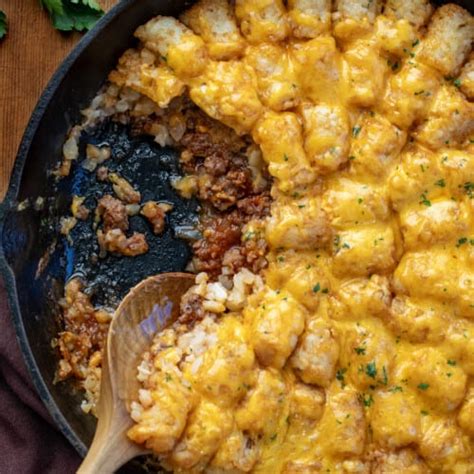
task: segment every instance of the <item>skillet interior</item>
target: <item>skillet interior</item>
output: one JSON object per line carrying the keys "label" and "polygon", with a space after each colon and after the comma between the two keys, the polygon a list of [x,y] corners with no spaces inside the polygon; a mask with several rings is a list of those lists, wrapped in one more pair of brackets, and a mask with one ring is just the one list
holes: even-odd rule
{"label": "skillet interior", "polygon": [[[100,87],[120,55],[131,43],[132,34],[136,27],[155,14],[176,15],[190,3],[183,0],[125,0],[98,23],[96,28],[86,36],[66,60],[52,79],[40,100],[24,136],[12,176],[8,193],[0,211],[2,247],[0,265],[5,278],[12,312],[21,347],[39,393],[61,430],[80,453],[84,454],[93,434],[95,422],[91,416],[84,416],[79,408],[81,398],[66,384],[52,384],[57,360],[50,343],[57,331],[57,307],[53,303],[62,293],[62,279],[87,263],[83,258],[90,243],[86,231],[77,236],[84,246],[75,254],[67,253],[62,245],[57,247],[46,270],[39,278],[35,278],[38,263],[52,241],[47,223],[63,215],[71,196],[87,188],[87,182],[76,179],[66,180],[56,192],[52,190],[47,173],[59,160],[64,139],[70,127],[80,121],[80,110],[87,105]],[[111,264],[111,277],[118,276],[122,285],[112,291],[99,293],[105,302],[110,301],[110,295],[120,297],[127,288],[147,274],[182,269],[188,256],[186,247],[170,235],[165,247],[157,248],[156,258],[144,265],[140,261],[119,270]],[[39,196],[45,196],[47,205],[43,211],[28,210],[20,212],[16,211],[16,204],[28,198],[33,201]],[[169,150],[161,151],[155,145],[150,153],[154,153],[159,161],[166,155],[173,163],[173,153]],[[183,205],[180,212],[187,223],[192,217],[196,207]],[[473,0],[461,0],[456,2],[474,13]],[[101,131],[109,136],[102,137],[111,139],[117,131]],[[97,286],[102,290],[108,286],[99,280]]]}

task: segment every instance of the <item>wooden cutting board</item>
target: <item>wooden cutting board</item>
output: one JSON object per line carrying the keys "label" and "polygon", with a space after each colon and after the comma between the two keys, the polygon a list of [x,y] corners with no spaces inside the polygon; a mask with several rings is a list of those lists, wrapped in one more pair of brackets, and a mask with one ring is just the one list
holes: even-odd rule
{"label": "wooden cutting board", "polygon": [[[0,0],[0,9],[6,13],[9,23],[9,33],[0,44],[0,199],[3,199],[20,141],[32,111],[42,91],[55,70],[67,54],[81,37],[80,33],[62,34],[53,28],[45,11],[41,9],[39,0]],[[118,0],[98,0],[105,10],[110,9]]]}

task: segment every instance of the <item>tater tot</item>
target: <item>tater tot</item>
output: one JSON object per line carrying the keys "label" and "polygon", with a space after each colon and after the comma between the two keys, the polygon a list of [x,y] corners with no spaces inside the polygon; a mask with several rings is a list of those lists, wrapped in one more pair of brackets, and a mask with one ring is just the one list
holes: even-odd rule
{"label": "tater tot", "polygon": [[421,42],[421,50],[417,55],[419,60],[435,68],[445,75],[455,75],[457,73],[470,52],[474,38],[474,16],[459,6],[451,3],[438,8],[433,16],[425,38]]}
{"label": "tater tot", "polygon": [[381,0],[335,0],[335,13],[333,13],[334,27],[334,35],[342,39],[351,40],[362,37],[370,29],[374,22],[376,16],[381,10]]}
{"label": "tater tot", "polygon": [[331,0],[289,0],[288,4],[289,10],[289,18],[293,36],[297,38],[313,38],[321,34],[326,32],[330,29],[331,21]]}
{"label": "tater tot", "polygon": [[328,173],[336,170],[347,161],[349,154],[349,130],[350,132],[349,119],[346,110],[342,107],[337,105],[321,103],[317,105],[309,103],[303,103],[300,109],[300,113],[303,119],[305,141],[304,146],[306,152],[311,163],[322,173]]}
{"label": "tater tot", "polygon": [[419,28],[425,24],[429,18],[433,10],[433,8],[429,0],[387,0],[385,5],[384,12],[385,15],[401,20],[406,20],[411,24],[417,28]]}
{"label": "tater tot", "polygon": [[210,57],[216,60],[226,60],[237,57],[242,53],[245,47],[245,43],[237,26],[233,10],[227,0],[200,0],[188,10],[180,17],[181,21],[189,27],[205,41]]}
{"label": "tater tot", "polygon": [[267,112],[257,124],[253,131],[253,137],[256,143],[260,145],[264,159],[268,164],[269,173],[277,179],[278,188],[284,192],[288,192],[297,186],[309,184],[317,177],[310,164],[303,147],[302,127],[296,114],[288,112],[283,113]]}
{"label": "tater tot", "polygon": [[147,48],[159,55],[180,78],[187,77],[192,77],[202,73],[207,63],[207,54],[206,47],[202,39],[178,20],[172,17],[157,16],[136,30],[135,36],[141,40]]}
{"label": "tater tot", "polygon": [[254,124],[263,112],[263,107],[258,97],[257,90],[257,80],[253,69],[239,61],[216,62],[211,61],[203,74],[191,82],[190,97],[195,103],[209,115],[234,129],[237,133],[241,134],[250,132]]}
{"label": "tater tot", "polygon": [[465,64],[458,79],[457,85],[459,85],[460,89],[470,101],[474,100],[474,53],[471,53],[469,61]]}
{"label": "tater tot", "polygon": [[249,42],[254,43],[283,41],[287,36],[289,31],[286,10],[282,0],[236,0],[235,11],[238,20],[240,24],[240,28],[243,34]]}
{"label": "tater tot", "polygon": [[267,43],[247,47],[245,60],[254,70],[257,77],[259,96],[265,105],[276,111],[281,111],[295,107],[300,100],[301,92],[295,68],[285,48],[275,44]]}

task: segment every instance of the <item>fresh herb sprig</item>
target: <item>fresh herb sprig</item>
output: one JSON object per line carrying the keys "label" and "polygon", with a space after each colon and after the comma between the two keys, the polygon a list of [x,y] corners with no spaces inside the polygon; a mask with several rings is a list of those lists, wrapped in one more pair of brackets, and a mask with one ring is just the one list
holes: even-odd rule
{"label": "fresh herb sprig", "polygon": [[8,26],[6,14],[2,11],[0,9],[0,41],[6,35],[8,30]]}
{"label": "fresh herb sprig", "polygon": [[82,31],[91,29],[104,12],[96,0],[39,0],[42,7],[46,9],[55,28],[61,31]]}

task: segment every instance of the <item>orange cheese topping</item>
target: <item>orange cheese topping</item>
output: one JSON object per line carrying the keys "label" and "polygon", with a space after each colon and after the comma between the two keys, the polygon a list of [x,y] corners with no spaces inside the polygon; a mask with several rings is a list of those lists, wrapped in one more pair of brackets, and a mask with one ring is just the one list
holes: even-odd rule
{"label": "orange cheese topping", "polygon": [[[192,98],[205,112],[243,134],[252,134],[274,179],[272,211],[264,231],[270,248],[264,288],[251,295],[243,312],[227,314],[218,319],[214,345],[205,353],[201,367],[183,369],[181,378],[157,379],[153,393],[160,408],[150,408],[128,435],[136,442],[149,442],[175,472],[315,473],[320,472],[470,472],[474,471],[474,105],[464,94],[459,74],[468,81],[471,68],[461,71],[471,52],[474,33],[474,17],[452,4],[437,9],[425,34],[423,28],[432,10],[427,1],[389,0],[382,16],[382,1],[334,1],[331,23],[330,2],[313,0],[284,2],[236,0],[235,18],[224,1],[200,1],[184,19],[191,29],[159,16],[138,31],[145,47],[158,54],[155,66],[135,60],[127,74],[142,70],[126,84],[157,101],[180,94],[184,83]],[[205,23],[219,16],[219,7],[227,22],[222,31]],[[174,356],[171,348],[158,354],[157,361]],[[145,92],[153,86],[161,91]]]}

